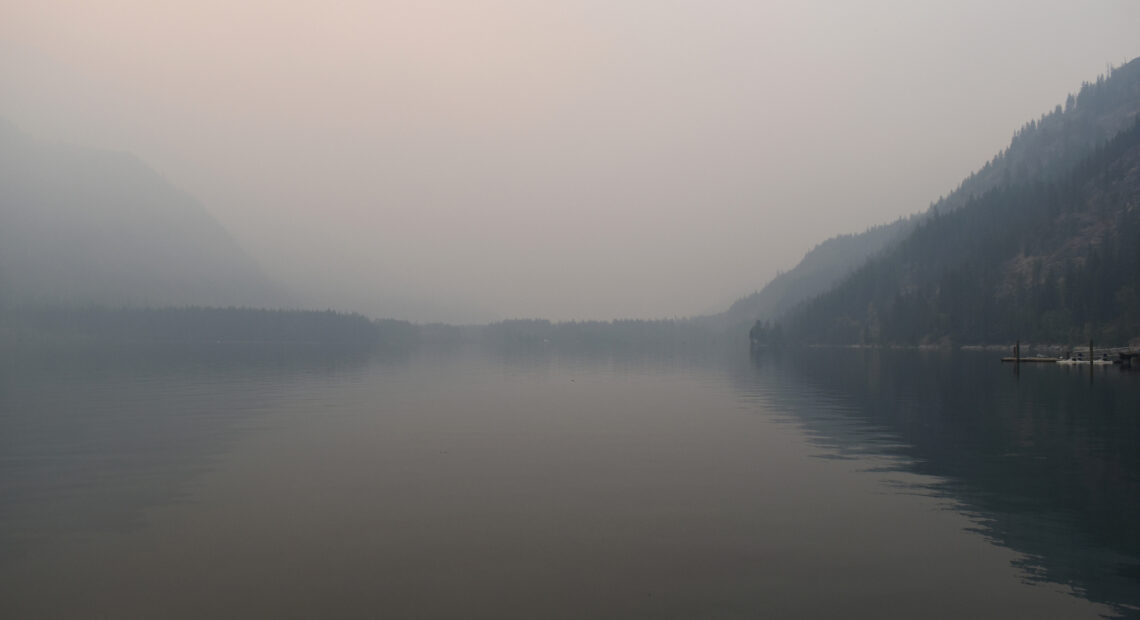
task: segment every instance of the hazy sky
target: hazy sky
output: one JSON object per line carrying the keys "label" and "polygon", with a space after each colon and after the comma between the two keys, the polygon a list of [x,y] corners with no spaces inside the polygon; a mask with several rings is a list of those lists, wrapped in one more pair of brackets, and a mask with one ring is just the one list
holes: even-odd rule
{"label": "hazy sky", "polygon": [[1015,128],[1045,112],[1106,68],[1140,55],[1140,1],[874,1],[503,0],[309,1],[3,0],[0,4],[0,114],[38,137],[134,152],[203,203],[273,275],[330,305],[418,319],[671,317],[719,309],[793,265],[818,241],[921,210],[1006,145]]}

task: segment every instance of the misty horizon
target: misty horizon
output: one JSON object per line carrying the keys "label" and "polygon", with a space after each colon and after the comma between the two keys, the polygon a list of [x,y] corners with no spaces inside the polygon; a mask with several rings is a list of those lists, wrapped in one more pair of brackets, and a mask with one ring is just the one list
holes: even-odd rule
{"label": "misty horizon", "polygon": [[1140,6],[1118,1],[1095,13],[1061,3],[924,7],[892,3],[860,8],[825,2],[791,6],[744,3],[604,6],[587,1],[535,6],[514,2],[353,5],[331,13],[316,5],[156,7],[131,1],[95,10],[78,3],[47,2],[14,6],[0,48],[1,115],[37,139],[131,153],[202,203],[272,277],[297,293],[302,304],[426,322],[472,323],[529,317],[570,320],[685,317],[722,311],[734,300],[759,289],[821,241],[921,212],[1006,146],[1013,130],[1061,102],[1081,84],[1140,53],[1131,34]]}
{"label": "misty horizon", "polygon": [[1140,610],[1140,140],[1140,2],[967,2],[476,0],[219,1],[15,0],[0,10],[0,502],[0,618],[941,618],[1132,619]]}

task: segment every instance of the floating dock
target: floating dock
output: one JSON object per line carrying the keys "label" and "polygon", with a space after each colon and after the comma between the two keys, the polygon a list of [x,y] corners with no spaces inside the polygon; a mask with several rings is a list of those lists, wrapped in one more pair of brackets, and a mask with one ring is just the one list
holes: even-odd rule
{"label": "floating dock", "polygon": [[1140,358],[1140,352],[1132,348],[1122,347],[1099,349],[1094,349],[1090,346],[1087,359],[1082,352],[1075,351],[1069,355],[1064,357],[1032,356],[1027,358],[1016,354],[1019,350],[1020,343],[1015,346],[1015,356],[1002,357],[1001,362],[1006,363],[1048,363],[1073,364],[1090,364],[1090,359],[1092,365],[1105,365],[1114,364],[1133,368],[1135,359]]}

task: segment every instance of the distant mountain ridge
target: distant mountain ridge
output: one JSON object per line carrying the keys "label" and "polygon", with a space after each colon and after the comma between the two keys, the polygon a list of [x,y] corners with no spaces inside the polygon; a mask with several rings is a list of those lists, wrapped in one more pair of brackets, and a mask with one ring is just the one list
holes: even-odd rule
{"label": "distant mountain ridge", "polygon": [[131,154],[39,142],[0,119],[0,305],[58,305],[93,304],[130,307],[192,305],[281,307],[290,304],[290,296],[264,273],[223,228],[194,198],[179,190]]}
{"label": "distant mountain ridge", "polygon": [[746,330],[754,321],[778,319],[801,303],[827,291],[868,261],[904,238],[932,212],[948,213],[963,206],[972,199],[994,188],[1036,181],[1062,173],[1087,156],[1096,148],[1129,126],[1140,113],[1140,61],[1139,57],[1082,87],[1078,93],[1037,120],[1031,121],[1015,133],[1008,147],[967,178],[950,194],[935,201],[926,212],[869,229],[862,233],[835,237],[816,246],[792,269],[777,276],[758,292],[738,300],[725,313],[710,319],[734,331]]}

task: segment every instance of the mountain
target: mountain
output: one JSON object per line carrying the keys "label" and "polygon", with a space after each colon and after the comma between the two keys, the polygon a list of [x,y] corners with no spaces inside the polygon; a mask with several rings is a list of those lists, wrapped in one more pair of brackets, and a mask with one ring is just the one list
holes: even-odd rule
{"label": "mountain", "polygon": [[801,303],[827,291],[870,259],[905,238],[921,222],[935,212],[946,214],[959,209],[974,199],[997,187],[1018,185],[1053,178],[1069,170],[1099,146],[1131,125],[1140,111],[1140,61],[1139,57],[1090,83],[1085,83],[1077,94],[1069,96],[1064,104],[1028,123],[1015,133],[1008,147],[968,177],[950,194],[932,203],[926,212],[860,233],[832,238],[811,250],[795,268],[779,275],[758,292],[737,301],[718,320],[727,327],[735,329],[758,320],[777,319]]}
{"label": "mountain", "polygon": [[0,120],[0,305],[91,304],[114,306],[211,305],[278,306],[289,304],[289,295],[269,279],[214,218],[193,198],[177,188],[130,154],[39,142]]}
{"label": "mountain", "polygon": [[726,312],[715,318],[721,328],[739,332],[758,320],[765,320],[782,316],[803,301],[827,290],[853,269],[881,251],[888,245],[912,229],[912,218],[897,220],[890,224],[873,227],[862,233],[836,236],[821,243],[807,253],[794,269],[779,274],[760,291],[735,301]]}
{"label": "mountain", "polygon": [[1039,342],[1082,343],[1091,339],[1108,344],[1123,344],[1140,335],[1140,115],[1131,126],[1067,170],[1028,183],[998,185],[947,214],[936,210],[901,241],[851,274],[832,290],[802,305],[783,322],[785,335],[798,342],[835,344],[893,344],[1010,343],[1017,339]]}

